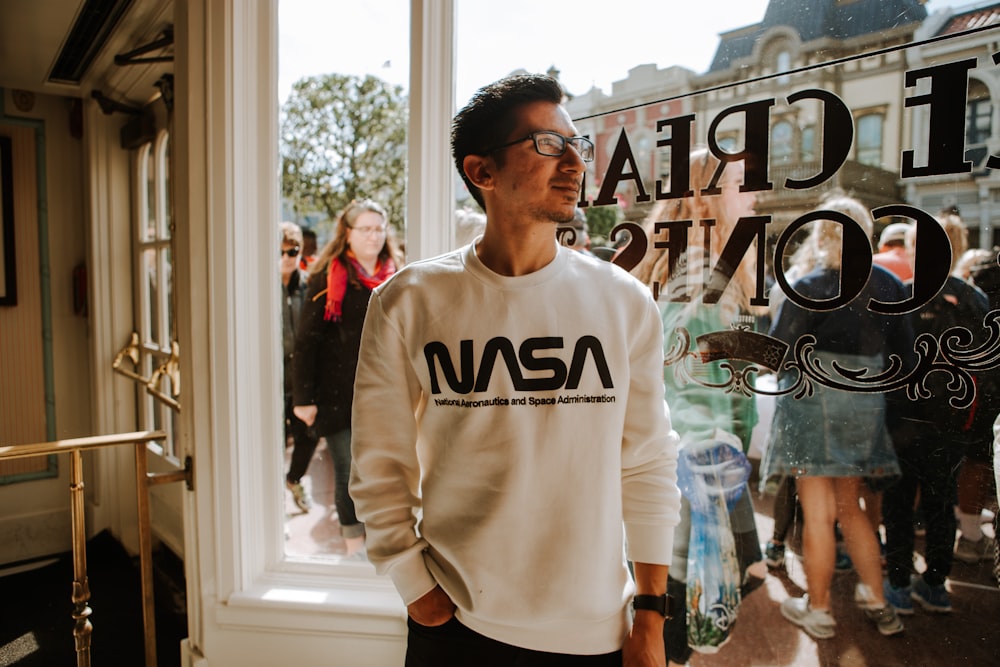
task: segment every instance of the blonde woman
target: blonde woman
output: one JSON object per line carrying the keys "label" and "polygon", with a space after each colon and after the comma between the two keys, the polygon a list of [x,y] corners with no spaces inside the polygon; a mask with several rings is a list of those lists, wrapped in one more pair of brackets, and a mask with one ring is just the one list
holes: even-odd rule
{"label": "blonde woman", "polygon": [[353,200],[338,217],[334,237],[324,248],[310,270],[307,301],[303,309],[295,346],[294,389],[294,414],[326,439],[335,469],[335,505],[347,556],[364,555],[365,535],[364,525],[357,519],[353,502],[348,492],[351,463],[351,414],[360,339],[371,290],[394,274],[401,261],[389,227],[385,209],[373,200]]}
{"label": "blonde woman", "polygon": [[[692,339],[704,333],[730,330],[735,323],[752,329],[755,312],[749,301],[755,290],[755,269],[752,253],[733,268],[733,276],[717,303],[706,303],[701,268],[706,258],[712,267],[718,266],[721,252],[740,217],[753,215],[756,194],[739,191],[745,174],[742,162],[728,164],[717,182],[720,194],[703,194],[721,163],[705,148],[691,153],[690,198],[662,201],[648,214],[646,226],[649,251],[632,273],[658,292],[666,346],[669,350],[680,327],[689,332]],[[757,417],[755,401],[737,392],[728,392],[679,379],[671,366],[664,371],[665,395],[674,428],[682,437],[682,446],[707,444],[724,440],[747,450]],[[685,610],[688,555],[691,526],[691,507],[686,497],[682,504],[682,520],[675,532],[673,561],[669,570],[668,589],[678,608],[663,630],[670,665],[685,665],[692,653],[689,637],[699,632],[688,627]],[[745,487],[729,516],[744,595],[760,584],[766,575],[749,492]],[[688,252],[671,268],[668,250],[654,248],[654,242],[666,240],[655,232],[655,222],[693,220],[689,235]],[[694,372],[709,385],[724,382],[730,377],[717,363],[698,365]],[[700,220],[715,220],[710,230],[710,246],[706,246]]]}
{"label": "blonde woman", "polygon": [[[897,477],[899,468],[887,429],[884,393],[853,393],[816,384],[812,395],[797,398],[791,393],[778,396],[768,446],[762,466],[762,476],[794,475],[803,515],[803,555],[808,593],[804,597],[785,599],[780,606],[784,616],[818,640],[834,637],[836,625],[830,611],[830,588],[835,566],[835,521],[839,525],[859,579],[855,600],[883,635],[897,634],[904,629],[892,606],[887,605],[883,591],[879,547],[874,530],[859,503],[863,481]],[[894,303],[906,299],[903,285],[894,275],[876,265],[860,295],[841,307],[823,311],[806,309],[785,295],[770,333],[793,347],[800,337],[811,334],[816,340],[813,358],[829,371],[834,363],[849,369],[867,369],[872,376],[885,369],[891,353],[906,359],[912,348],[912,331],[905,316],[883,316],[866,309],[871,299]],[[844,229],[856,223],[870,241],[874,225],[868,210],[853,198],[837,196],[822,203],[817,210],[831,213],[830,217],[813,221],[807,238],[793,257],[789,272],[801,277],[790,286],[799,296],[818,301],[836,298],[840,293]],[[797,379],[792,371],[779,373],[779,388],[787,388]]]}

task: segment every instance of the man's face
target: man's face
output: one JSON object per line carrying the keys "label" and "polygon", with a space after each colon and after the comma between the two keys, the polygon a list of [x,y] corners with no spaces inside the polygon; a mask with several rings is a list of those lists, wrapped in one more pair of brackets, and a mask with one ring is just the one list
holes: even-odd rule
{"label": "man's face", "polygon": [[[503,149],[496,172],[495,203],[491,202],[490,213],[495,207],[518,216],[543,222],[563,223],[573,220],[586,165],[574,148],[568,145],[562,156],[544,156],[536,152],[534,144],[529,138]],[[578,134],[569,116],[562,106],[546,102],[534,102],[523,107],[517,112],[518,122],[506,141],[512,141],[538,131],[552,131],[569,138]]]}

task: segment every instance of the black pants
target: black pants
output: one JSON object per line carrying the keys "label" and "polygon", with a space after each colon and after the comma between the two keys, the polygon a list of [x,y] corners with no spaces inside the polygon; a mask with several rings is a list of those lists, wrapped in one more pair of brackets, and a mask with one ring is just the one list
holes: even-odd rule
{"label": "black pants", "polygon": [[408,618],[408,640],[405,667],[622,667],[622,650],[600,655],[575,655],[551,653],[516,647],[485,637],[462,625],[455,617],[442,626],[432,627],[421,626]]}
{"label": "black pants", "polygon": [[783,478],[775,496],[773,511],[774,527],[771,540],[778,542],[785,543],[789,533],[796,521],[798,506],[794,476],[788,475]]}
{"label": "black pants", "polygon": [[291,394],[285,394],[285,432],[286,438],[291,436],[293,443],[293,449],[289,469],[286,477],[287,481],[294,483],[299,482],[306,472],[317,447],[318,439],[313,429],[300,420],[293,412],[293,400]]}
{"label": "black pants", "polygon": [[913,567],[914,529],[913,520],[915,499],[919,487],[920,505],[926,526],[925,547],[926,571],[923,576],[926,583],[932,586],[943,584],[951,569],[956,528],[956,521],[953,508],[957,501],[957,476],[965,449],[959,444],[945,440],[913,440],[899,448],[898,458],[902,476],[883,492],[882,519],[886,529],[886,547],[887,573],[891,584],[896,587],[907,587]]}

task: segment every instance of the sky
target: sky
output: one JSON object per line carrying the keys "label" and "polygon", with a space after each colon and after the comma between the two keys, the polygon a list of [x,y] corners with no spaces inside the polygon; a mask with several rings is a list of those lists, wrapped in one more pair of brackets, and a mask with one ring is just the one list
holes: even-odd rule
{"label": "sky", "polygon": [[[634,65],[652,63],[664,68],[677,64],[701,73],[708,70],[721,33],[761,21],[769,0],[533,0],[456,0],[457,14],[456,102],[461,107],[477,88],[519,69],[542,73],[555,66],[565,87],[573,94],[583,94],[595,86],[610,94],[613,81],[624,79]],[[332,1],[328,0],[279,0],[279,100],[284,103],[295,81],[307,76],[329,73],[372,75],[408,88],[409,0]],[[926,4],[929,13],[945,7],[962,7],[971,4],[969,0],[929,0]]]}

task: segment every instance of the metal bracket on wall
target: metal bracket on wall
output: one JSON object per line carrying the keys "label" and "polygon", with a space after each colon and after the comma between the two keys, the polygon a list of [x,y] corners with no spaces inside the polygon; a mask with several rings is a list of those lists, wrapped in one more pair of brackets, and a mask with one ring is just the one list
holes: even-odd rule
{"label": "metal bracket on wall", "polygon": [[[146,391],[179,413],[181,404],[173,397],[179,396],[180,390],[179,344],[176,340],[171,342],[171,353],[168,359],[155,370],[146,385]],[[160,379],[165,376],[170,379],[170,397],[158,389]]]}
{"label": "metal bracket on wall", "polygon": [[[176,340],[171,343],[171,354],[153,373],[151,377],[147,378],[123,366],[126,359],[131,361],[133,369],[138,369],[141,351],[138,332],[132,332],[128,343],[116,355],[112,365],[114,371],[131,379],[143,385],[148,393],[179,413],[180,405],[176,398],[180,393],[179,344]],[[164,376],[170,380],[170,396],[159,389],[160,381]]]}
{"label": "metal bracket on wall", "polygon": [[138,115],[142,113],[142,109],[114,100],[106,96],[99,90],[91,90],[91,97],[97,101],[102,111],[106,115],[110,115],[116,112],[120,112],[134,115]]}
{"label": "metal bracket on wall", "polygon": [[126,359],[130,360],[134,369],[138,369],[140,355],[139,340],[138,332],[132,332],[129,341],[116,355],[112,364],[112,369],[116,372],[143,384],[147,384],[149,380],[133,371],[123,367],[123,364]]}
{"label": "metal bracket on wall", "polygon": [[173,25],[164,30],[160,37],[152,42],[138,47],[125,53],[115,55],[114,60],[115,65],[122,66],[146,63],[167,62],[173,62],[173,55],[165,55],[143,58],[137,57],[150,52],[164,48],[173,44]]}

